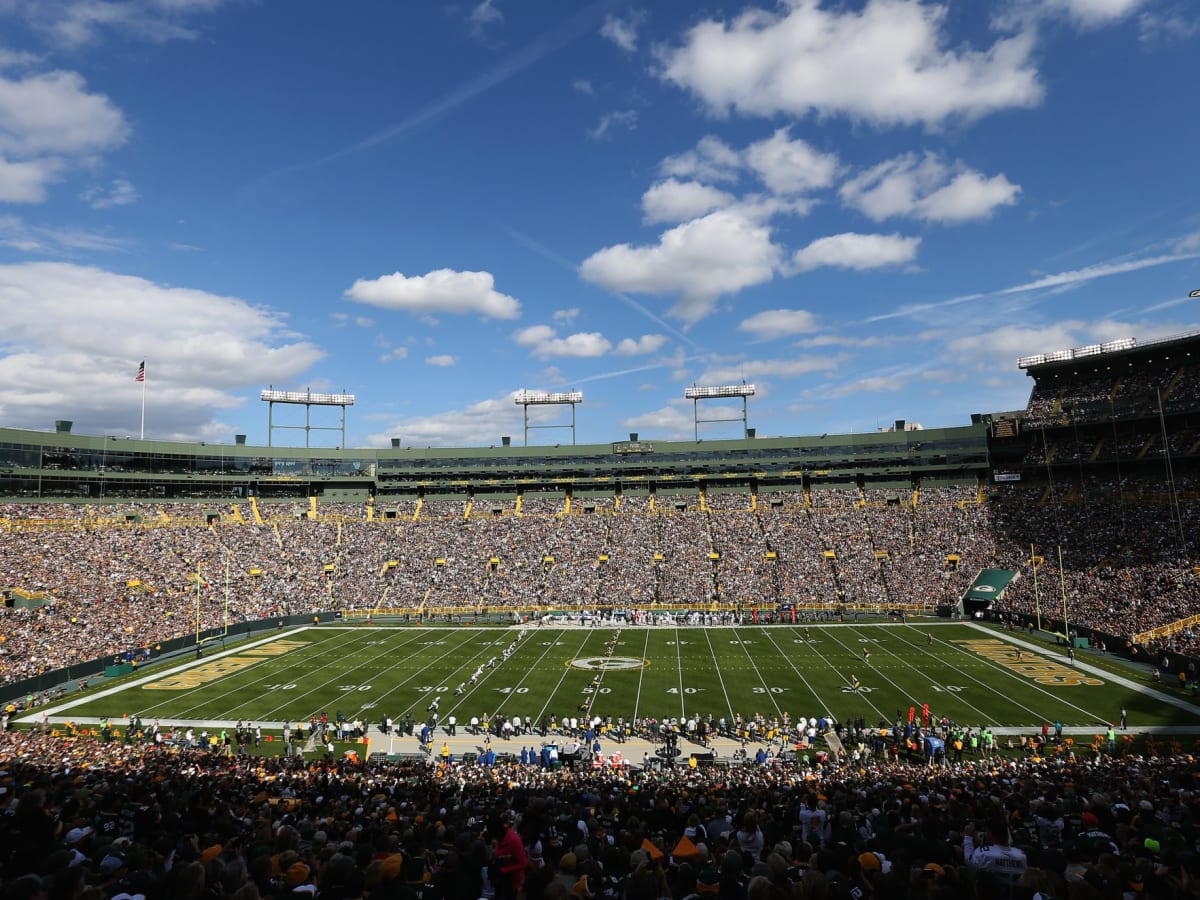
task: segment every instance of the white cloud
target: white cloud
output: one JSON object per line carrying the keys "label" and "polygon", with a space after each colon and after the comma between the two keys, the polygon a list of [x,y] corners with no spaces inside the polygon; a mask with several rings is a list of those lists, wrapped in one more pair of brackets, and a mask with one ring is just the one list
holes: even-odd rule
{"label": "white cloud", "polygon": [[[456,409],[430,415],[401,418],[390,424],[385,431],[369,436],[368,444],[374,446],[387,446],[392,437],[398,437],[404,446],[419,447],[458,447],[500,445],[502,435],[516,436],[519,441],[523,426],[522,411],[513,401],[517,392],[513,391]],[[531,422],[551,421],[557,413],[552,407],[531,406],[527,409]]]}
{"label": "white cloud", "polygon": [[595,89],[590,80],[586,79],[577,79],[572,82],[572,87],[578,92],[592,97],[595,93]]}
{"label": "white cloud", "polygon": [[1144,0],[1050,0],[1050,6],[1062,8],[1074,19],[1084,25],[1093,26],[1108,23],[1126,17],[1144,5]]}
{"label": "white cloud", "polygon": [[863,377],[832,388],[828,393],[832,396],[846,396],[861,393],[875,393],[900,390],[908,384],[908,377],[895,373],[884,375],[876,375]]}
{"label": "white cloud", "polygon": [[563,337],[557,337],[534,348],[533,354],[542,358],[549,356],[569,356],[576,359],[605,355],[612,347],[612,342],[598,331],[581,331],[576,334]]}
{"label": "white cloud", "polygon": [[679,295],[669,314],[690,324],[700,320],[712,312],[720,296],[771,280],[781,258],[781,249],[772,242],[770,229],[734,212],[718,211],[683,224],[662,233],[657,244],[637,247],[625,243],[602,249],[585,260],[580,267],[582,277],[609,290],[662,295]]}
{"label": "white cloud", "polygon": [[922,371],[916,376],[923,381],[933,382],[938,385],[966,382],[970,375],[962,368],[935,368]]}
{"label": "white cloud", "polygon": [[361,328],[370,328],[375,325],[375,321],[369,317],[359,316],[354,317],[354,324]]}
{"label": "white cloud", "polygon": [[749,145],[745,151],[745,160],[748,165],[773,192],[780,194],[793,194],[829,187],[833,182],[839,168],[837,154],[822,154],[803,140],[790,138],[789,129],[783,128],[776,131],[770,138]]}
{"label": "white cloud", "polygon": [[621,128],[631,131],[636,130],[638,119],[637,111],[633,109],[625,109],[604,114],[596,126],[587,133],[592,140],[600,140],[607,136],[612,129]]}
{"label": "white cloud", "polygon": [[806,349],[841,346],[859,348],[869,348],[885,346],[895,343],[898,338],[891,335],[879,337],[864,337],[830,334],[825,334],[797,340],[794,346]]}
{"label": "white cloud", "polygon": [[560,338],[554,329],[545,325],[535,325],[517,331],[513,336],[518,345],[529,348],[532,355],[542,359],[551,357],[590,358],[603,356],[612,349],[612,344],[600,332],[583,332],[573,334]]}
{"label": "white cloud", "polygon": [[[714,136],[705,136],[690,150],[664,158],[658,169],[666,178],[652,186],[643,196],[644,221],[649,224],[684,221],[714,210],[735,207],[744,218],[765,221],[778,214],[806,214],[813,202],[802,194],[831,186],[840,168],[836,155],[821,153],[802,140],[792,140],[787,129],[779,129],[770,137],[751,144],[742,150],[734,149]],[[768,188],[767,192],[743,194],[740,198],[727,191],[711,186],[710,182],[724,183],[737,182],[744,172],[752,173]]]}
{"label": "white cloud", "polygon": [[667,339],[664,335],[651,334],[643,335],[639,339],[626,338],[620,341],[615,350],[616,354],[629,356],[650,354],[659,350],[666,343]]}
{"label": "white cloud", "polygon": [[1182,254],[1200,251],[1200,231],[1196,231],[1184,236],[1175,243],[1174,250],[1177,253]]}
{"label": "white cloud", "polygon": [[607,16],[600,30],[600,34],[626,52],[633,53],[637,47],[637,31],[644,18],[644,13],[636,12],[626,19],[611,15]]}
{"label": "white cloud", "polygon": [[735,180],[744,164],[740,153],[727,145],[717,137],[709,135],[700,139],[695,148],[664,159],[659,167],[663,175],[710,181],[726,181]]}
{"label": "white cloud", "polygon": [[27,51],[15,51],[3,48],[0,48],[0,69],[6,69],[30,66],[39,63],[42,59],[37,54]]}
{"label": "white cloud", "polygon": [[1134,336],[1147,340],[1181,333],[1186,328],[1178,322],[1166,321],[1118,321],[1110,319],[1092,320],[1069,319],[1051,323],[1024,325],[1006,325],[971,334],[961,334],[945,343],[945,356],[963,361],[980,358],[981,353],[988,359],[997,359],[1006,369],[1016,357],[1060,350]]}
{"label": "white cloud", "polygon": [[243,405],[246,391],[270,383],[280,386],[299,378],[325,354],[320,347],[291,333],[280,313],[235,298],[193,289],[164,286],[138,277],[117,274],[97,268],[60,263],[31,263],[0,266],[0,308],[5,309],[5,337],[0,349],[0,403],[7,425],[45,429],[55,418],[73,419],[81,433],[113,431],[137,434],[141,388],[133,379],[139,360],[147,360],[147,436],[177,439],[207,439],[219,430],[218,411]]}
{"label": "white cloud", "polygon": [[17,203],[40,203],[45,201],[48,185],[56,181],[63,166],[62,160],[53,157],[19,162],[10,162],[0,155],[0,202]]}
{"label": "white cloud", "polygon": [[519,330],[512,335],[518,345],[529,347],[537,345],[545,341],[555,338],[557,332],[548,325],[541,324],[529,326]]}
{"label": "white cloud", "polygon": [[412,313],[477,314],[489,318],[511,319],[519,316],[520,304],[515,298],[495,291],[493,274],[485,271],[459,271],[440,269],[418,276],[406,276],[399,272],[373,279],[358,279],[344,294],[348,300],[388,309],[408,311]]}
{"label": "white cloud", "polygon": [[625,429],[636,430],[643,439],[674,440],[690,440],[694,438],[694,422],[691,409],[683,409],[681,405],[669,405],[662,408],[626,418],[620,421],[620,426]]}
{"label": "white cloud", "polygon": [[695,380],[700,384],[724,384],[764,378],[794,378],[820,371],[833,371],[851,357],[847,354],[838,354],[834,356],[806,356],[790,359],[774,359],[746,360],[731,364],[717,364],[708,368]]}
{"label": "white cloud", "polygon": [[1031,31],[1000,39],[984,50],[948,45],[947,6],[901,0],[869,0],[862,9],[839,6],[824,8],[820,0],[787,0],[777,13],[752,7],[729,22],[706,19],[688,30],[681,46],[660,51],[660,78],[696,95],[714,114],[726,115],[731,109],[743,115],[768,116],[844,115],[880,126],[923,124],[936,127],[951,118],[973,119],[999,110],[1037,105],[1043,92],[1030,57],[1034,41]]}
{"label": "white cloud", "polygon": [[927,153],[922,157],[909,153],[877,165],[844,183],[839,190],[843,202],[877,221],[896,216],[907,216],[930,222],[954,223],[989,217],[996,207],[1015,204],[1021,189],[1001,174],[989,178],[959,161],[947,166],[936,154]]}
{"label": "white cloud", "polygon": [[451,367],[457,364],[458,358],[452,355],[446,354],[439,354],[426,357],[424,362],[428,365],[438,367]]}
{"label": "white cloud", "polygon": [[760,339],[782,338],[787,336],[815,331],[818,327],[817,317],[807,310],[793,309],[763,310],[744,320],[737,326],[739,331],[748,332]]}
{"label": "white cloud", "polygon": [[580,309],[576,307],[557,310],[552,314],[552,320],[565,324],[569,324],[575,320],[580,314]]}
{"label": "white cloud", "polygon": [[15,216],[0,216],[0,245],[25,251],[68,256],[77,251],[116,252],[128,249],[127,241],[103,233],[51,226],[32,225]]}
{"label": "white cloud", "polygon": [[105,190],[98,187],[91,188],[81,194],[79,198],[87,202],[94,209],[104,209],[119,206],[131,205],[139,199],[138,192],[131,182],[124,178],[118,178],[113,181],[109,189]]}
{"label": "white cloud", "polygon": [[0,77],[0,152],[15,156],[30,156],[44,154],[79,155],[115,148],[126,140],[129,130],[123,114],[104,94],[88,93],[85,80],[77,72],[53,71],[16,80]]}
{"label": "white cloud", "polygon": [[800,272],[822,267],[830,267],[863,270],[910,263],[915,259],[921,241],[920,237],[905,237],[898,235],[844,233],[818,239],[794,253],[793,262]]}
{"label": "white cloud", "polygon": [[1160,256],[1106,263],[1099,263],[1079,269],[1045,275],[1031,281],[992,291],[970,293],[939,301],[904,305],[895,310],[867,317],[864,321],[870,323],[901,317],[921,315],[936,310],[985,299],[1024,294],[1051,289],[1066,289],[1095,280],[1145,269],[1200,258],[1200,252],[1179,252]]}
{"label": "white cloud", "polygon": [[48,186],[60,178],[67,168],[88,163],[99,153],[120,146],[128,137],[129,129],[123,114],[105,95],[88,92],[85,81],[77,72],[53,71],[16,79],[0,76],[0,202],[38,203],[45,201]]}
{"label": "white cloud", "polygon": [[736,198],[731,194],[716,188],[694,181],[679,181],[673,177],[652,185],[642,196],[643,220],[646,224],[679,223],[732,204]]}
{"label": "white cloud", "polygon": [[472,9],[468,20],[477,26],[482,26],[503,21],[504,17],[503,13],[494,5],[493,0],[483,0]]}
{"label": "white cloud", "polygon": [[1188,15],[1175,8],[1143,12],[1138,18],[1139,39],[1144,46],[1154,46],[1174,44],[1191,39],[1200,33],[1200,18]]}
{"label": "white cloud", "polygon": [[184,23],[187,17],[214,10],[226,0],[39,0],[35,3],[16,3],[13,8],[35,28],[56,43],[69,48],[76,48],[99,41],[104,32],[113,32],[122,37],[161,43],[179,39],[194,39],[199,33]]}
{"label": "white cloud", "polygon": [[1146,0],[1015,0],[1010,9],[1000,16],[1000,23],[1006,25],[1014,23],[1033,22],[1048,16],[1060,16],[1069,19],[1071,23],[1082,29],[1094,29],[1108,25],[1130,16],[1146,5]]}
{"label": "white cloud", "polygon": [[391,362],[400,361],[407,359],[409,354],[409,348],[402,346],[389,349],[384,353],[380,355],[379,360],[380,364],[387,364]]}

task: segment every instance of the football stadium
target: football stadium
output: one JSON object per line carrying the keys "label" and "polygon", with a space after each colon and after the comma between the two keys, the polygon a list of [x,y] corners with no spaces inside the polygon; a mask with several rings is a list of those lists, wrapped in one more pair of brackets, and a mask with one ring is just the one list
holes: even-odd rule
{"label": "football stadium", "polygon": [[975,414],[962,426],[919,430],[900,420],[874,433],[661,443],[630,434],[603,445],[348,449],[174,443],[76,434],[64,420],[52,432],[0,429],[4,795],[10,874],[58,852],[66,869],[98,867],[115,896],[198,896],[205,883],[280,895],[306,888],[323,896],[687,896],[697,893],[762,897],[944,894],[1065,896],[1071,865],[1088,874],[1068,884],[1071,897],[1185,896],[1195,848],[1197,703],[1200,334],[1146,342],[1131,339],[1019,360],[1032,385],[1026,409]]}

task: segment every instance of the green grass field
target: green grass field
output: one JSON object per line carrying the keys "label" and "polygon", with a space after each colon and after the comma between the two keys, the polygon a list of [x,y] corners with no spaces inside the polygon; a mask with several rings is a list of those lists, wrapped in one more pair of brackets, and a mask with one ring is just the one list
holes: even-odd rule
{"label": "green grass field", "polygon": [[[927,703],[935,717],[945,715],[959,723],[1031,731],[1059,719],[1067,728],[1091,729],[1113,720],[1125,706],[1131,727],[1172,725],[1200,729],[1200,709],[1178,689],[1155,690],[1145,673],[1094,652],[1081,651],[1074,667],[1068,665],[1062,649],[1027,636],[968,624],[876,624],[707,628],[623,628],[610,655],[605,650],[614,628],[530,628],[507,661],[501,653],[518,635],[512,628],[328,626],[294,629],[210,650],[203,659],[166,663],[110,684],[99,685],[48,710],[55,720],[93,721],[138,713],[146,721],[223,723],[248,720],[268,727],[325,713],[376,722],[383,716],[424,718],[432,697],[440,695],[441,722],[455,714],[461,726],[473,716],[576,717],[589,698],[593,715],[639,717],[766,715],[862,717],[871,725]],[[459,697],[454,690],[493,656],[498,661]]]}

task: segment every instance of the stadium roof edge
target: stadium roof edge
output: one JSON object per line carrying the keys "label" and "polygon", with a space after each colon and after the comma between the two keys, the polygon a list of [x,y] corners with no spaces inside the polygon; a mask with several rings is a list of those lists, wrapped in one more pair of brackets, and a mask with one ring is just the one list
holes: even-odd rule
{"label": "stadium roof edge", "polygon": [[[620,440],[598,444],[509,446],[499,443],[487,446],[441,447],[370,447],[352,448],[273,446],[229,443],[170,441],[108,435],[92,435],[81,433],[0,427],[0,442],[47,446],[122,449],[139,452],[185,453],[200,456],[266,456],[271,457],[369,459],[381,458],[490,456],[503,457],[561,457],[607,455],[614,453],[614,446],[626,443]],[[706,439],[678,441],[643,439],[638,443],[653,448],[650,452],[682,453],[691,450],[711,451],[782,450],[790,447],[851,442],[857,445],[886,446],[916,441],[929,443],[952,435],[973,436],[986,433],[986,423],[973,422],[914,432],[873,431],[711,440]]]}
{"label": "stadium roof edge", "polygon": [[[1176,345],[1183,347],[1191,343],[1200,344],[1200,330],[1145,340],[1127,339],[1131,342],[1118,341],[1042,354],[1020,357],[1017,361],[1018,367],[1024,369],[1029,376],[1036,377],[1039,373],[1085,366],[1103,360],[1107,362],[1116,359],[1124,359],[1144,353],[1148,355],[1170,349]],[[1110,344],[1119,345],[1110,348]]]}

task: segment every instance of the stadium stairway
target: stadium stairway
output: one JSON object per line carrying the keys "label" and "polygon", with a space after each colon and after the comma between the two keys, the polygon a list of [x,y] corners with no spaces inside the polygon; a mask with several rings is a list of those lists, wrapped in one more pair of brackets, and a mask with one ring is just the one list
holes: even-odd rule
{"label": "stadium stairway", "polygon": [[843,756],[845,752],[844,746],[839,738],[833,731],[829,731],[824,734],[825,741],[834,757]]}

